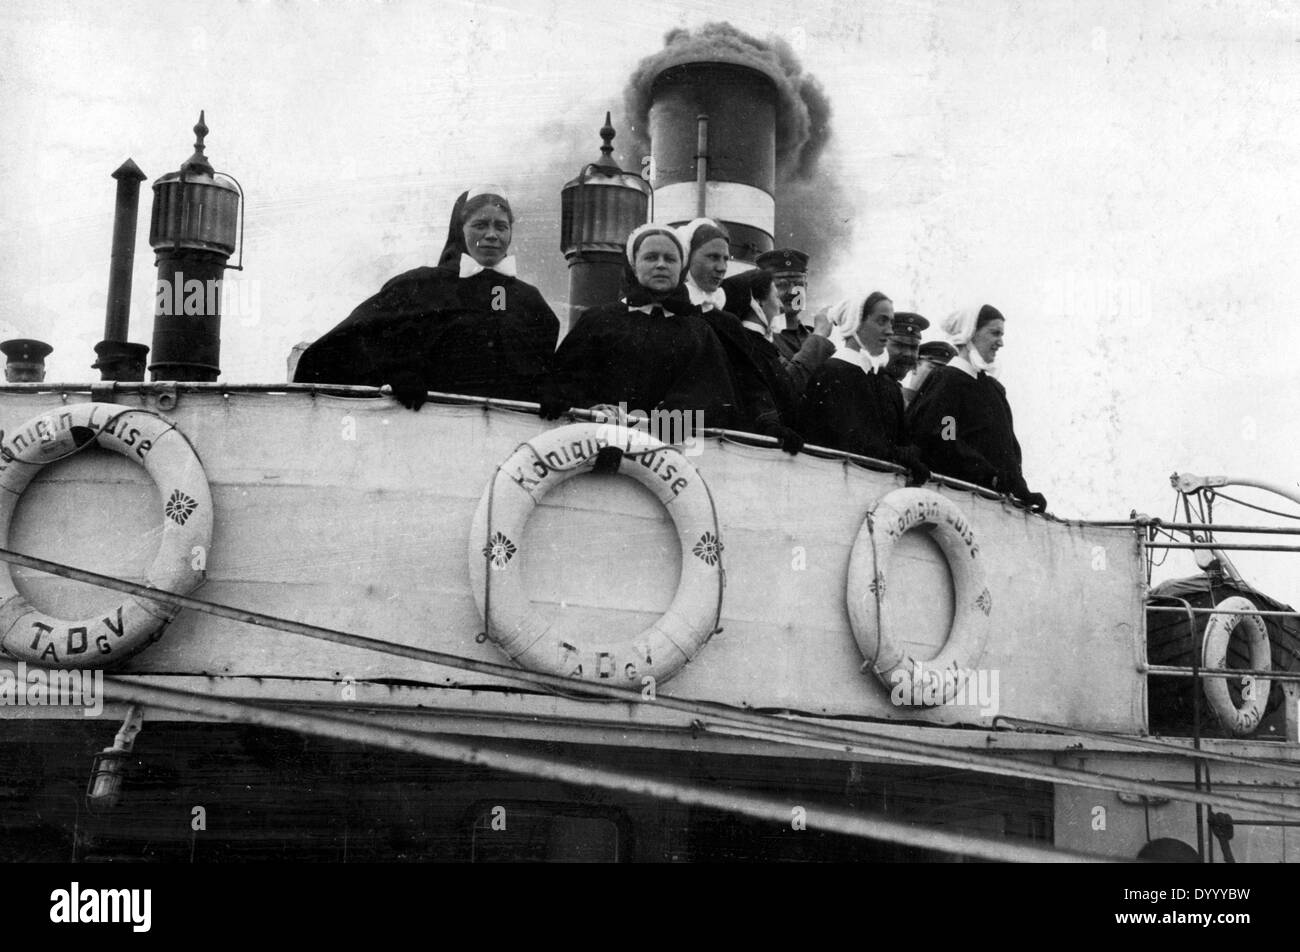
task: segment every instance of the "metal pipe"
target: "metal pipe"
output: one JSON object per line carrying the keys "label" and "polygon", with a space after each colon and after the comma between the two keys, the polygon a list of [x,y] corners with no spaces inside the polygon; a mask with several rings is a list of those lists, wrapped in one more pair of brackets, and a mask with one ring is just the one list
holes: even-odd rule
{"label": "metal pipe", "polygon": [[1300,762],[1288,762],[1268,761],[1257,758],[1241,757],[1225,753],[1204,750],[1194,751],[1178,744],[1154,739],[1110,734],[1103,732],[999,714],[994,719],[995,724],[1001,723],[1016,728],[1023,728],[1129,746],[1139,749],[1177,756],[1192,757],[1239,766],[1251,766],[1291,773],[1300,773]]}
{"label": "metal pipe", "polygon": [[[1223,609],[1206,607],[1190,609],[1197,614],[1259,615],[1269,617],[1288,617],[1293,618],[1300,617],[1300,612],[1294,611],[1263,610],[1259,609]],[[1146,611],[1184,612],[1183,609],[1173,606],[1162,606],[1147,604]]]}
{"label": "metal pipe", "polygon": [[[499,750],[473,743],[369,724],[357,719],[275,709],[108,677],[103,680],[107,695],[132,703],[197,714],[207,718],[285,730],[473,765],[510,773],[732,812],[788,826],[791,819],[791,803],[784,799],[714,789],[683,782],[647,777],[614,769],[566,762],[555,758],[509,750]],[[992,840],[840,808],[813,806],[807,810],[807,823],[813,829],[997,861],[1046,862],[1111,862],[1114,858]]]}
{"label": "metal pipe", "polygon": [[1257,544],[1227,544],[1215,542],[1193,543],[1165,543],[1154,541],[1145,541],[1144,544],[1152,548],[1210,550],[1249,551],[1300,552],[1300,546]]}
{"label": "metal pipe", "polygon": [[126,341],[128,337],[132,276],[137,228],[140,183],[147,177],[129,157],[112,175],[117,182],[104,336],[106,341]]}
{"label": "metal pipe", "polygon": [[697,117],[697,142],[696,165],[697,200],[697,217],[706,217],[707,211],[707,177],[708,155],[708,116],[700,113]]}
{"label": "metal pipe", "polygon": [[1221,678],[1244,676],[1287,682],[1300,682],[1300,672],[1289,672],[1253,669],[1211,668],[1192,668],[1181,666],[1144,664],[1137,665],[1137,671],[1152,675],[1188,677],[1197,677],[1201,676]]}
{"label": "metal pipe", "polygon": [[1209,523],[1167,523],[1162,522],[1152,524],[1158,528],[1170,531],[1202,531],[1300,535],[1300,528],[1252,526],[1224,525]]}
{"label": "metal pipe", "polygon": [[175,608],[185,608],[250,624],[415,660],[494,675],[556,689],[568,695],[585,693],[626,703],[648,703],[679,712],[713,717],[792,736],[789,743],[833,744],[831,749],[849,750],[916,763],[996,773],[1026,779],[1121,792],[1161,796],[1228,809],[1241,809],[1290,818],[1300,818],[1300,807],[1233,796],[1190,793],[1155,783],[1040,764],[1027,764],[1015,759],[953,749],[938,743],[900,739],[863,730],[853,731],[749,712],[721,703],[656,695],[655,700],[643,700],[638,687],[622,688],[590,682],[575,684],[572,678],[533,672],[438,651],[394,643],[193,598],[0,548],[0,560],[78,581],[120,591]]}
{"label": "metal pipe", "polygon": [[1197,492],[1203,489],[1233,485],[1257,488],[1274,493],[1295,502],[1300,503],[1300,490],[1296,486],[1244,476],[1223,475],[1202,477],[1191,474],[1182,474],[1174,473],[1170,479],[1174,488],[1185,495]]}

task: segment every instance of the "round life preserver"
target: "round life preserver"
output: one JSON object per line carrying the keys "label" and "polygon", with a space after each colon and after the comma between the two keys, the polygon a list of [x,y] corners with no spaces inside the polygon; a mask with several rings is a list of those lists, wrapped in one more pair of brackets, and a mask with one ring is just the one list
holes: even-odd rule
{"label": "round life preserver", "polygon": [[[7,547],[11,521],[20,496],[41,467],[70,455],[92,442],[142,465],[156,483],[163,506],[163,526],[158,552],[147,574],[148,586],[187,595],[202,582],[212,534],[213,508],[208,483],[199,459],[184,435],[170,422],[151,412],[101,402],[66,405],[37,417],[5,437],[0,447],[0,537]],[[8,562],[0,570],[0,653],[21,661],[62,668],[102,668],[126,659],[159,637],[177,610],[130,595],[111,610],[78,620],[59,619],[37,610],[16,589]]]}
{"label": "round life preserver", "polygon": [[[696,654],[718,627],[724,578],[721,557],[723,548],[711,495],[702,477],[680,452],[638,430],[619,426],[579,423],[554,428],[523,444],[501,464],[485,490],[476,513],[469,541],[469,563],[474,597],[489,636],[512,660],[529,670],[584,679],[642,686],[648,677],[663,683]],[[639,481],[665,505],[672,517],[681,544],[681,575],[678,589],[668,611],[650,627],[636,636],[611,636],[585,644],[551,626],[528,600],[521,572],[524,527],[538,502],[556,486],[593,468],[600,448],[614,446],[626,454],[618,471]]]}
{"label": "round life preserver", "polygon": [[[1271,671],[1271,647],[1266,625],[1259,614],[1225,614],[1216,612],[1227,611],[1257,612],[1257,607],[1246,598],[1235,596],[1219,602],[1204,631],[1202,652],[1203,666],[1209,668],[1225,668],[1230,639],[1234,630],[1242,630],[1248,641],[1251,669]],[[1219,722],[1234,736],[1244,736],[1257,728],[1264,714],[1271,687],[1271,680],[1242,677],[1241,706],[1233,702],[1226,678],[1206,676],[1203,680],[1204,691]]]}
{"label": "round life preserver", "polygon": [[[962,687],[964,677],[983,651],[989,634],[992,600],[970,524],[955,504],[933,491],[916,487],[891,491],[870,510],[857,535],[850,557],[847,590],[847,602],[852,632],[865,659],[863,669],[870,667],[899,703],[918,707],[951,702]],[[941,653],[929,661],[917,661],[882,625],[885,602],[891,591],[887,581],[891,551],[904,533],[918,529],[928,531],[944,554],[954,583],[954,621]]]}

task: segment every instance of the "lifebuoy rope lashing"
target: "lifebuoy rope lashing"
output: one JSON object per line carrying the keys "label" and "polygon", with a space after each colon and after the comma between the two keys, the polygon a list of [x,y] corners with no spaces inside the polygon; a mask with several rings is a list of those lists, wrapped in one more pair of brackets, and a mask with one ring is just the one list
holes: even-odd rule
{"label": "lifebuoy rope lashing", "polygon": [[[638,430],[610,424],[578,423],[554,428],[522,444],[494,470],[475,514],[468,551],[473,593],[488,635],[511,659],[526,669],[582,679],[641,684],[647,676],[662,684],[691,659],[718,629],[724,580],[721,554],[723,549],[715,507],[705,481],[681,452]],[[682,563],[680,584],[668,611],[645,631],[633,636],[609,637],[586,644],[555,629],[529,601],[523,583],[520,551],[525,525],[538,502],[555,487],[577,475],[591,471],[602,448],[621,449],[625,460],[618,473],[634,478],[653,493],[670,512],[681,546]]]}
{"label": "lifebuoy rope lashing", "polygon": [[[147,573],[148,586],[186,595],[203,581],[212,536],[213,510],[209,486],[199,458],[187,439],[169,420],[149,411],[96,402],[66,405],[28,421],[0,443],[0,536],[6,547],[17,502],[40,469],[95,444],[141,464],[156,484],[163,506],[163,527],[158,551]],[[0,653],[15,659],[53,667],[74,668],[107,667],[130,657],[158,638],[177,610],[133,595],[110,610],[83,619],[65,620],[43,613],[18,592],[8,565],[0,573]]]}
{"label": "lifebuoy rope lashing", "polygon": [[[952,702],[962,688],[962,678],[984,652],[991,624],[992,600],[970,523],[955,504],[932,490],[917,488],[896,489],[879,500],[864,519],[851,551],[846,596],[851,628],[864,659],[863,670],[870,668],[885,687],[893,689],[902,678],[915,685],[938,679],[938,691],[906,691],[901,695],[915,705]],[[907,531],[927,530],[944,554],[954,584],[954,620],[945,644],[935,658],[920,662],[887,630],[885,606],[892,590],[888,583],[890,557],[897,542]]]}
{"label": "lifebuoy rope lashing", "polygon": [[[1234,631],[1243,632],[1248,640],[1251,670],[1272,671],[1271,645],[1266,625],[1261,616],[1254,613],[1257,607],[1245,597],[1233,596],[1218,603],[1205,628],[1202,645],[1202,665],[1207,668],[1226,668],[1229,643]],[[1264,716],[1272,684],[1269,679],[1256,680],[1249,675],[1242,678],[1241,705],[1233,702],[1226,679],[1215,676],[1202,676],[1204,691],[1216,718],[1233,736],[1244,736],[1255,730]]]}

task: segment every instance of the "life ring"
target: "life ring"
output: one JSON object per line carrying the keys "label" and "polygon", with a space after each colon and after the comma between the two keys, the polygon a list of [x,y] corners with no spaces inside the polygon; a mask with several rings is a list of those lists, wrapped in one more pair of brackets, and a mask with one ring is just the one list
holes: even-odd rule
{"label": "life ring", "polygon": [[[1241,630],[1247,638],[1251,669],[1271,671],[1271,647],[1266,625],[1259,614],[1234,614],[1225,612],[1257,612],[1256,606],[1244,597],[1234,596],[1219,602],[1204,631],[1202,646],[1202,663],[1205,668],[1226,668],[1229,643],[1234,630]],[[1242,678],[1241,705],[1234,704],[1226,678],[1206,676],[1203,680],[1205,694],[1217,719],[1234,736],[1245,736],[1257,728],[1264,714],[1271,687],[1270,679],[1257,680],[1249,675]]]}
{"label": "life ring", "polygon": [[[11,522],[18,500],[37,472],[45,465],[68,456],[93,442],[142,465],[156,483],[163,506],[163,527],[158,552],[146,575],[148,586],[185,595],[203,582],[213,526],[213,507],[207,479],[197,455],[184,435],[170,422],[151,412],[102,403],[79,403],[52,410],[27,422],[0,442],[0,537],[7,547]],[[8,563],[0,571],[0,653],[21,661],[62,668],[102,668],[126,659],[157,639],[178,610],[131,595],[112,610],[79,620],[63,620],[37,610],[16,589]]]}
{"label": "life ring", "polygon": [[[518,665],[530,670],[580,679],[645,686],[649,677],[662,684],[698,652],[718,627],[723,587],[722,544],[710,492],[701,475],[679,451],[632,427],[578,423],[554,428],[523,444],[501,464],[486,488],[475,515],[469,541],[469,562],[474,596],[488,636]],[[632,477],[655,494],[671,514],[681,546],[681,575],[678,589],[666,614],[639,635],[582,643],[551,626],[528,600],[520,568],[525,524],[539,501],[551,490],[574,476],[592,471],[599,449],[613,445],[625,454],[618,472]]]}
{"label": "life ring", "polygon": [[[992,600],[971,526],[962,512],[953,503],[932,490],[905,487],[891,492],[876,503],[864,520],[851,550],[847,589],[847,601],[852,631],[865,660],[863,669],[870,667],[898,703],[919,707],[952,702],[962,688],[966,676],[984,650],[990,627]],[[906,531],[926,529],[944,553],[954,584],[954,620],[946,642],[936,658],[918,662],[881,624],[889,588],[887,582],[889,561],[894,546]]]}

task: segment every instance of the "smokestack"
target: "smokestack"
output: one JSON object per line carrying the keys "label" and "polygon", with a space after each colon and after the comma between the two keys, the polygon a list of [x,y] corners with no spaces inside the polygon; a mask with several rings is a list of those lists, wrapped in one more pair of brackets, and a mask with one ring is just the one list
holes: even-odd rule
{"label": "smokestack", "polygon": [[[832,268],[851,234],[855,197],[834,169],[821,162],[831,138],[831,106],[817,79],[806,72],[790,45],[775,35],[762,40],[722,21],[694,29],[676,28],[665,34],[663,48],[643,59],[629,77],[624,96],[634,155],[653,150],[656,168],[655,186],[690,192],[693,174],[687,167],[694,152],[697,115],[709,116],[706,204],[708,216],[746,224],[730,230],[756,236],[739,241],[765,248],[763,232],[774,235],[776,245],[797,247],[810,255],[815,269],[823,274]],[[667,222],[696,217],[698,196],[684,198],[655,191],[655,220]],[[702,83],[726,78],[730,66],[730,86],[713,91],[672,89],[670,81],[687,82],[693,72]],[[770,86],[775,98],[756,94],[752,86]],[[748,261],[747,249],[733,247],[733,255]],[[774,114],[775,155],[768,136]],[[675,208],[665,207],[664,201],[680,202]],[[672,97],[689,100],[672,106]],[[693,95],[699,103],[698,109],[689,103]],[[671,107],[675,117],[662,115]],[[711,94],[719,105],[708,105]]]}
{"label": "smokestack", "polygon": [[756,256],[774,247],[776,154],[776,85],[771,77],[759,69],[728,62],[687,62],[668,66],[652,77],[649,131],[653,156],[654,220],[676,225],[704,215],[722,222],[731,234],[731,253],[734,260],[752,266]]}
{"label": "smokestack", "polygon": [[117,182],[104,337],[94,348],[98,358],[92,367],[101,371],[101,380],[143,381],[148,346],[128,342],[132,274],[137,230],[139,187],[146,176],[129,157],[112,175]]}
{"label": "smokestack", "polygon": [[13,383],[43,382],[45,377],[45,359],[52,351],[52,346],[42,341],[31,339],[11,339],[0,343],[0,351],[7,359],[4,371],[6,382]]}
{"label": "smokestack", "polygon": [[646,221],[649,196],[649,188],[639,175],[622,171],[612,157],[615,132],[607,112],[600,134],[603,141],[600,158],[584,167],[577,177],[564,185],[561,194],[561,246],[569,267],[569,327],[587,307],[616,301],[620,295],[625,262],[625,246],[628,235]]}
{"label": "smokestack", "polygon": [[221,287],[228,259],[234,253],[242,193],[232,178],[216,173],[204,153],[204,138],[208,132],[202,111],[195,131],[195,153],[175,172],[156,180],[149,240],[157,255],[158,277],[151,370],[152,380],[214,382],[219,375]]}

